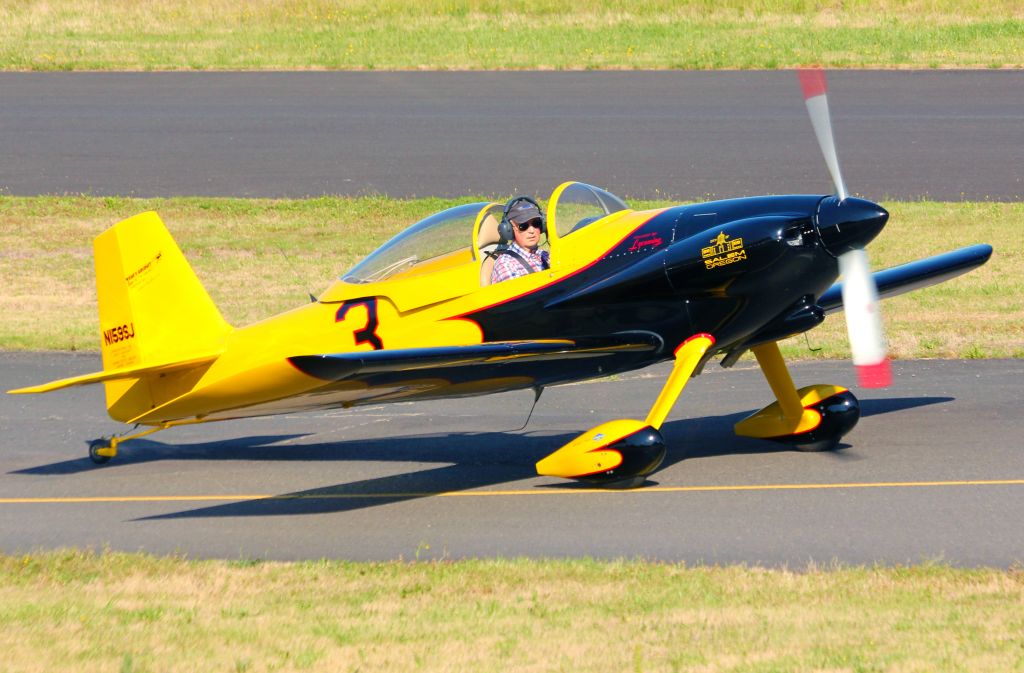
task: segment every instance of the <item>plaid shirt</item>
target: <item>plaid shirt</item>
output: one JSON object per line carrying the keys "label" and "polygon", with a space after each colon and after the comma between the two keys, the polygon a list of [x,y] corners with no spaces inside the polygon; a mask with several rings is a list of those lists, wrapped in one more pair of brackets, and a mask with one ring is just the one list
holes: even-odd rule
{"label": "plaid shirt", "polygon": [[[514,278],[524,276],[528,273],[516,258],[508,254],[500,254],[496,260],[491,275],[491,283],[493,284]],[[549,253],[546,249],[533,252],[527,250],[513,242],[508,246],[508,250],[513,250],[523,258],[534,272],[549,268]]]}

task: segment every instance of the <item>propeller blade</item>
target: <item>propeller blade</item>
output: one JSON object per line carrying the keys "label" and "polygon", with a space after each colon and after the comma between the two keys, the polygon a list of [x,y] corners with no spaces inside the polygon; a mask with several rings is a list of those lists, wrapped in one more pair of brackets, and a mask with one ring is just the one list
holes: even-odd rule
{"label": "propeller blade", "polygon": [[891,369],[886,353],[886,346],[882,329],[877,289],[869,268],[867,253],[862,249],[855,249],[842,254],[838,259],[842,279],[842,296],[853,360],[862,387],[874,388],[890,386],[892,380]]}
{"label": "propeller blade", "polygon": [[827,87],[824,70],[817,68],[812,69],[798,69],[798,74],[806,104],[817,139],[832,178],[839,200],[844,201],[847,196],[847,190],[841,174],[834,141],[827,99]]}
{"label": "propeller blade", "polygon": [[[867,253],[861,248],[855,248],[840,255],[838,259],[842,278],[842,296],[853,360],[862,387],[885,387],[891,384],[891,368],[886,352],[886,346],[882,329],[877,288],[869,267]],[[832,178],[840,205],[848,195],[838,162],[827,99],[827,85],[824,71],[820,68],[798,69],[798,74],[806,104],[817,139]]]}

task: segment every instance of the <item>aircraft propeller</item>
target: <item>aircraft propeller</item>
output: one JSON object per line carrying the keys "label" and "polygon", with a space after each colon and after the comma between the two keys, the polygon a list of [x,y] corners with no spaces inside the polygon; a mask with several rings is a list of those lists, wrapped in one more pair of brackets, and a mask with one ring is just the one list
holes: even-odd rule
{"label": "aircraft propeller", "polygon": [[[891,373],[881,321],[877,288],[870,270],[866,251],[857,238],[863,239],[864,234],[858,231],[853,235],[837,233],[847,239],[840,249],[829,247],[837,255],[842,279],[842,298],[851,348],[861,387],[885,387],[891,384]],[[841,232],[843,226],[856,230],[862,222],[873,227],[879,218],[878,231],[887,219],[887,213],[873,204],[857,199],[849,199],[840,169],[834,141],[827,99],[827,88],[824,70],[818,68],[797,70],[806,104],[816,136],[836,190],[839,211],[849,200],[853,216],[849,222],[835,222],[834,232]]]}

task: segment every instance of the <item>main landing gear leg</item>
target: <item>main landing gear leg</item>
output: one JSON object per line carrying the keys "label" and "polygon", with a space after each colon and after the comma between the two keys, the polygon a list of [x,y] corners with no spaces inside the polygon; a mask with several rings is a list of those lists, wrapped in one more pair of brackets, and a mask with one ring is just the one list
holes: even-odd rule
{"label": "main landing gear leg", "polygon": [[93,440],[89,442],[89,457],[95,464],[105,464],[111,459],[117,456],[117,448],[120,443],[133,439],[136,439],[165,429],[170,426],[165,424],[158,426],[152,427],[144,431],[130,435],[118,437],[102,438]]}
{"label": "main landing gear leg", "polygon": [[814,385],[796,389],[776,342],[771,342],[751,348],[776,398],[775,402],[736,424],[734,430],[737,435],[783,442],[803,451],[821,451],[834,449],[844,435],[854,427],[859,419],[860,411],[857,398],[845,388],[831,385]]}
{"label": "main landing gear leg", "polygon": [[706,352],[714,343],[714,338],[705,333],[688,338],[676,351],[674,367],[645,421],[626,419],[609,421],[589,430],[537,463],[537,474],[576,479],[597,485],[614,488],[628,488],[639,486],[661,463],[667,451],[659,429]]}

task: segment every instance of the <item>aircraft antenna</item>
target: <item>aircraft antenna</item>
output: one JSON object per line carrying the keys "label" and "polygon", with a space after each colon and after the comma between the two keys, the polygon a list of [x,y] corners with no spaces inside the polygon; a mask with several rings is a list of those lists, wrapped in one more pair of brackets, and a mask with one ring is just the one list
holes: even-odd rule
{"label": "aircraft antenna", "polygon": [[[295,276],[300,286],[305,286],[303,279],[292,261],[285,252],[279,242],[275,241],[274,244],[275,248],[280,252]],[[319,300],[313,293],[308,291],[306,291],[311,303],[315,303]]]}
{"label": "aircraft antenna", "polygon": [[516,432],[524,430],[527,426],[530,420],[544,389],[544,386],[534,386],[532,389],[535,395],[532,406],[526,419],[522,426],[513,430]]}
{"label": "aircraft antenna", "polygon": [[821,351],[823,347],[819,347],[815,348],[811,346],[809,339],[808,332],[805,331],[803,334],[805,338],[806,345],[809,351],[813,353],[816,352]]}

